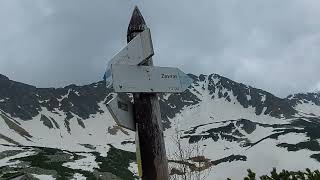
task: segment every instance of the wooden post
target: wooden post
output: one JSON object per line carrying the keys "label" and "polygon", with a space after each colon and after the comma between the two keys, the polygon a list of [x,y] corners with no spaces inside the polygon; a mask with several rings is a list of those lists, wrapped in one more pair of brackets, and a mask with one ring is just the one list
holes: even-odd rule
{"label": "wooden post", "polygon": [[[133,93],[134,100],[135,118],[138,128],[140,147],[142,166],[142,180],[168,180],[169,177],[168,172],[168,164],[165,147],[163,134],[163,130],[159,103],[157,93]],[[129,24],[127,36],[127,42],[129,42],[139,33],[143,31],[146,27],[145,22],[138,8],[135,7]],[[151,58],[143,65],[146,66],[153,66],[153,62]]]}

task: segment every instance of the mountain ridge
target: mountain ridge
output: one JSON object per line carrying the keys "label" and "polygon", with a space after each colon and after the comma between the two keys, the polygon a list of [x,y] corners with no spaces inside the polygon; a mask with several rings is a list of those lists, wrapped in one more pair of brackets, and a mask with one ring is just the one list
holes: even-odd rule
{"label": "mountain ridge", "polygon": [[[13,97],[13,93],[19,90],[20,93],[25,93],[23,101],[28,103],[23,103],[19,101],[20,97],[14,99],[17,104],[21,106],[23,110],[20,110],[14,107],[5,107],[0,104],[0,108],[5,111],[16,117],[18,117],[24,120],[29,120],[36,115],[40,104],[51,110],[58,107],[58,100],[64,96],[62,95],[70,95],[73,103],[79,101],[76,98],[77,94],[77,90],[84,89],[89,92],[82,92],[90,97],[90,90],[93,91],[92,87],[96,87],[96,93],[98,93],[100,97],[111,92],[111,90],[103,87],[105,82],[101,81],[87,85],[80,86],[73,84],[61,88],[37,88],[33,86],[10,80],[8,77],[0,74],[0,97],[4,102],[6,98],[10,98],[16,97],[17,92]],[[315,103],[315,105],[320,106],[320,94],[315,99],[310,96],[317,93],[308,93],[304,94],[302,93],[290,95],[285,98],[278,97],[264,90],[233,81],[217,74],[205,75],[201,74],[198,76],[192,74],[188,74],[196,83],[200,81],[205,81],[205,77],[208,77],[209,82],[208,86],[208,90],[212,93],[216,91],[216,88],[219,92],[219,98],[223,97],[229,99],[228,94],[222,94],[222,89],[226,89],[233,92],[233,95],[237,96],[238,100],[244,108],[251,106],[256,107],[256,113],[261,114],[264,107],[269,106],[265,113],[269,113],[273,116],[278,116],[282,113],[284,116],[289,117],[296,113],[296,112],[291,106],[297,105],[298,101],[311,101]],[[62,101],[61,108],[67,111],[70,109],[74,109],[71,111],[76,111],[74,108],[70,107],[70,102]],[[258,94],[262,94],[266,96],[266,106],[261,105],[262,97]],[[99,110],[95,109],[90,111],[86,114],[80,115],[88,118],[90,113],[95,113]],[[41,101],[50,101],[50,103],[43,102],[39,103],[34,102],[35,98]],[[34,108],[26,106],[28,104],[33,104]],[[248,99],[244,96],[251,96],[252,99]],[[218,79],[220,79],[215,85],[214,81]],[[6,103],[10,103],[10,99],[7,99]],[[105,94],[101,91],[107,92]],[[24,110],[24,113],[20,112]],[[73,90],[69,92],[68,90]]]}
{"label": "mountain ridge", "polygon": [[[215,179],[226,178],[223,169],[227,167],[232,169],[231,177],[237,177],[245,174],[247,168],[257,167],[256,172],[262,174],[270,171],[272,167],[278,167],[295,170],[300,170],[302,166],[315,167],[319,166],[320,144],[320,107],[317,103],[320,97],[313,94],[295,94],[284,98],[280,98],[266,91],[233,81],[217,74],[199,75],[188,74],[193,80],[193,84],[183,93],[173,94],[167,93],[159,94],[159,99],[168,155],[172,155],[176,148],[172,138],[178,131],[182,133],[181,141],[186,148],[198,144],[204,148],[205,157],[215,169],[210,177]],[[116,154],[115,149],[121,151],[134,152],[134,132],[123,129],[116,125],[106,107],[106,103],[115,95],[111,89],[106,88],[105,82],[101,81],[82,86],[70,85],[60,88],[39,88],[10,80],[6,76],[0,75],[0,157],[1,149],[8,150],[8,144],[12,148],[29,147],[33,150],[37,147],[54,148],[64,151],[73,152],[86,157],[85,162],[90,164],[88,172],[79,171],[84,177],[91,177],[93,173],[104,173],[105,169],[96,164],[111,151]],[[261,154],[261,150],[264,157],[270,160],[264,166],[257,164],[256,160]],[[130,169],[131,173],[136,173],[136,165],[132,161],[129,167],[124,163],[122,168]],[[299,165],[297,160],[293,160],[297,153],[306,161]],[[121,172],[107,172],[122,178]],[[172,160],[171,167],[182,161]],[[36,152],[27,149],[27,154]],[[236,168],[238,163],[242,164],[241,168]],[[83,161],[75,159],[78,164]],[[267,148],[271,151],[262,151]],[[67,164],[71,162],[62,161]]]}

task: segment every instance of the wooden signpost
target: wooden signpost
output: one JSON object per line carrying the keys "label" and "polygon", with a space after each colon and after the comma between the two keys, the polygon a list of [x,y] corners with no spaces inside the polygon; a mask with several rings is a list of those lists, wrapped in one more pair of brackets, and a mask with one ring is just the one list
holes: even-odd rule
{"label": "wooden signpost", "polygon": [[[152,57],[154,53],[152,43],[150,30],[146,25],[144,20],[138,8],[135,7],[128,27],[127,38],[128,45],[112,58],[108,65],[107,70],[105,75],[108,87],[113,86],[114,90],[119,96],[110,101],[108,105],[109,110],[118,125],[136,132],[137,159],[139,172],[142,180],[169,180],[168,165],[164,140],[160,108],[157,93],[180,93],[186,90],[193,80],[177,68],[159,67],[154,67]],[[133,105],[129,100],[125,98],[125,93],[133,93]]]}

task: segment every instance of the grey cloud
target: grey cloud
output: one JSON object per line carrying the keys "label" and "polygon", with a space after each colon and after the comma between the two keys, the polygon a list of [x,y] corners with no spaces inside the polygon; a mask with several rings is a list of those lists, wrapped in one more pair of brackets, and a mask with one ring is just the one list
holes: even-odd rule
{"label": "grey cloud", "polygon": [[156,53],[154,59],[156,65],[167,66],[176,66],[187,72],[199,74],[217,73],[235,80],[263,89],[270,91],[280,96],[285,96],[292,93],[312,90],[319,87],[320,78],[320,60],[320,23],[318,19],[320,15],[320,4],[317,0],[303,1],[296,0],[244,1],[237,0],[223,1],[213,0],[195,1],[187,0],[182,2],[169,0],[158,1],[112,0],[104,1],[100,0],[92,2],[82,0],[78,1],[30,1],[14,0],[0,2],[0,26],[4,28],[0,35],[0,73],[4,74],[13,79],[42,87],[53,86],[62,86],[71,83],[84,84],[100,80],[108,60],[126,44],[126,30],[134,4],[139,6],[151,30]]}

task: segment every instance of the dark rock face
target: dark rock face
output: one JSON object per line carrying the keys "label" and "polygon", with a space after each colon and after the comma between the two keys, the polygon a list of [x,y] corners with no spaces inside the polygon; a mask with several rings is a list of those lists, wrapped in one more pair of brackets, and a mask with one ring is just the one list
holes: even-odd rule
{"label": "dark rock face", "polygon": [[41,108],[40,107],[38,101],[37,103],[36,91],[36,87],[17,82],[11,81],[7,78],[5,76],[1,76],[0,81],[0,99],[2,99],[2,102],[0,102],[0,109],[10,114],[14,117],[19,117],[24,120],[32,119],[32,117],[36,116]]}
{"label": "dark rock face", "polygon": [[0,76],[0,99],[3,99],[0,103],[0,109],[9,114],[13,117],[17,117],[23,120],[30,120],[37,115],[38,115],[42,108],[46,108],[53,113],[57,110],[65,112],[70,119],[72,113],[77,115],[84,119],[88,119],[90,114],[103,113],[99,108],[98,103],[104,100],[104,98],[111,92],[106,87],[104,82],[93,83],[93,84],[82,86],[71,85],[63,88],[39,88],[10,80],[4,76]]}
{"label": "dark rock face", "polygon": [[170,122],[168,118],[172,118],[181,111],[184,107],[198,104],[200,101],[193,93],[192,94],[188,88],[184,93],[175,94],[171,94],[166,101],[163,97],[159,102],[161,111],[162,120],[164,121],[164,128],[169,128],[170,126]]}
{"label": "dark rock face", "polygon": [[214,123],[212,123],[201,125],[195,127],[191,127],[190,130],[185,131],[184,133],[185,135],[181,138],[185,138],[189,139],[189,143],[195,143],[201,140],[210,139],[211,139],[216,142],[220,139],[223,139],[231,142],[234,141],[240,142],[241,141],[246,141],[246,139],[241,138],[245,135],[241,134],[237,129],[236,131],[236,126],[240,126],[241,120],[238,121],[234,120],[229,120],[226,125],[222,125],[218,127],[214,128],[210,128],[207,130],[201,132],[200,134],[205,134],[203,135],[194,134],[199,127],[206,126],[210,127],[210,125]]}
{"label": "dark rock face", "polygon": [[[208,89],[210,92],[210,94],[218,93],[218,98],[224,98],[230,102],[230,92],[244,108],[248,108],[249,106],[254,107],[257,115],[262,114],[264,108],[266,108],[264,114],[269,114],[274,117],[281,117],[281,115],[288,118],[295,114],[296,112],[286,99],[282,99],[275,96],[263,90],[244,85],[245,84],[235,82],[227,78],[220,76],[216,74],[211,74],[208,78]],[[227,92],[222,92],[227,89]],[[212,97],[213,100],[216,97]]]}
{"label": "dark rock face", "polygon": [[3,81],[4,82],[9,80],[9,78],[1,74],[0,75],[0,83]]}
{"label": "dark rock face", "polygon": [[256,126],[257,124],[250,121],[250,120],[245,119],[241,119],[236,122],[236,126],[241,127],[246,133],[251,134],[256,128]]}
{"label": "dark rock face", "polygon": [[48,119],[45,115],[41,115],[40,120],[41,121],[42,121],[44,125],[48,127],[50,129],[54,128],[53,124],[52,123],[49,118]]}
{"label": "dark rock face", "polygon": [[84,119],[88,119],[90,114],[103,113],[99,108],[98,103],[104,100],[110,92],[106,87],[104,82],[99,82],[95,83],[89,85],[81,86],[72,85],[57,89],[50,88],[46,89],[39,89],[38,91],[39,99],[41,103],[41,106],[48,108],[48,110],[53,111],[55,108],[64,112],[67,113],[67,120],[72,118],[70,112],[79,116]]}
{"label": "dark rock face", "polygon": [[11,129],[21,136],[28,140],[30,140],[28,139],[33,137],[29,134],[29,132],[25,130],[25,129],[20,126],[20,123],[3,114],[0,114],[0,118],[1,116],[2,118],[9,128]]}
{"label": "dark rock face", "polygon": [[315,105],[320,106],[320,93],[301,93],[297,94],[289,95],[286,99],[290,104],[291,106],[295,106],[299,104],[306,103],[313,103]]}
{"label": "dark rock face", "polygon": [[199,89],[207,91],[213,100],[216,98],[223,99],[231,103],[231,98],[234,96],[239,103],[245,108],[251,107],[255,108],[255,113],[258,115],[264,114],[279,118],[279,117],[290,118],[297,112],[287,99],[283,99],[275,96],[267,92],[260,89],[255,88],[239,83],[233,81],[227,78],[220,76],[216,74],[212,74],[208,76],[202,74],[198,76],[188,74],[193,80],[193,84],[184,93],[178,94],[168,94],[161,96],[160,102],[160,106],[162,111],[162,118],[165,123],[165,128],[170,127],[170,123],[168,119],[173,117],[182,111],[181,110],[185,107],[198,105],[197,104],[202,101],[198,96],[203,97],[202,92],[199,92]]}
{"label": "dark rock face", "polygon": [[217,165],[221,163],[236,161],[246,161],[247,159],[247,157],[242,155],[230,155],[230,156],[222,158],[223,159],[217,159],[219,160],[212,161],[213,165]]}

